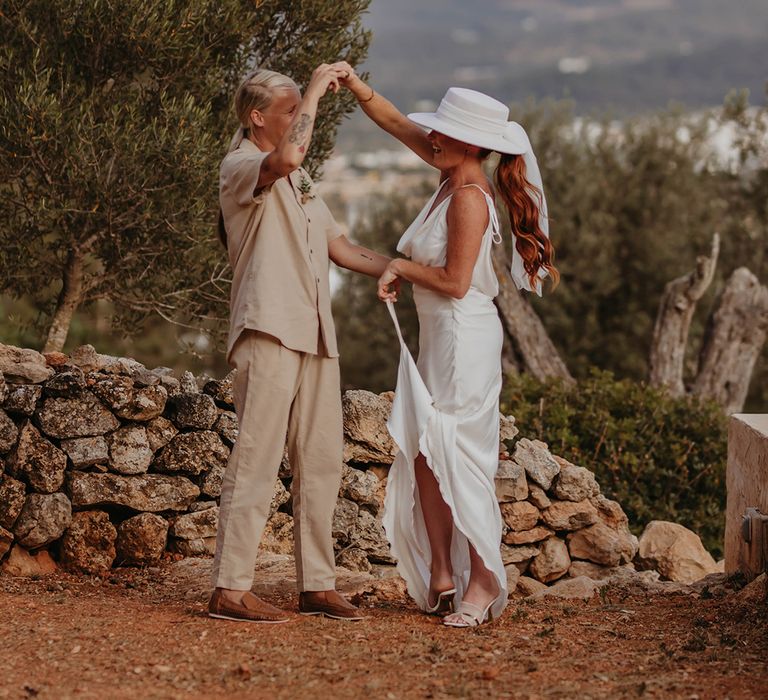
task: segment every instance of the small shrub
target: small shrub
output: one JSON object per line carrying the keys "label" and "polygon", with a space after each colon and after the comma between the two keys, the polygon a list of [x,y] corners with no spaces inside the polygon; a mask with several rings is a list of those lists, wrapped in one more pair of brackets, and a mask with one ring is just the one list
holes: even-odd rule
{"label": "small shrub", "polygon": [[616,380],[610,373],[593,370],[589,377],[572,387],[561,381],[540,382],[528,376],[508,377],[502,395],[502,411],[515,416],[521,437],[536,438],[548,443],[553,452],[594,472],[605,495],[620,502],[629,518],[633,531],[639,534],[648,522],[655,519],[668,520],[682,524],[699,534],[706,548],[717,558],[722,555],[726,493],[727,421],[718,405],[690,397],[672,398],[663,390],[629,380]]}

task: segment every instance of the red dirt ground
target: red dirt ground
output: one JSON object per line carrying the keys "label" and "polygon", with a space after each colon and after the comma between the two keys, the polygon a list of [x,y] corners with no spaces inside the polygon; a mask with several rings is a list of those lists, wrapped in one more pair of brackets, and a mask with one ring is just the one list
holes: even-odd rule
{"label": "red dirt ground", "polygon": [[[409,600],[362,600],[369,617],[359,624],[299,617],[284,625],[256,625],[213,620],[205,616],[205,564],[185,577],[176,575],[173,563],[145,570],[116,569],[107,578],[81,577],[60,573],[36,580],[0,577],[0,698],[352,698],[684,698],[689,699],[768,698],[768,605],[739,603],[734,597],[712,598],[684,595],[628,595],[614,588],[588,602],[511,600],[501,620],[474,630],[444,629],[436,619],[422,615]],[[291,591],[264,596],[276,604],[295,610],[296,596]],[[190,574],[199,583],[189,587]]]}

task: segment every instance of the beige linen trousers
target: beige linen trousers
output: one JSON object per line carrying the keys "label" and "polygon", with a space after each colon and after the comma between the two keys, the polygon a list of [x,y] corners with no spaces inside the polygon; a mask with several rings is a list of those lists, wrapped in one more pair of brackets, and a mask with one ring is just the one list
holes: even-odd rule
{"label": "beige linen trousers", "polygon": [[234,386],[235,402],[240,428],[223,480],[213,577],[213,586],[245,591],[251,588],[260,538],[267,520],[287,433],[289,458],[292,469],[292,496],[297,584],[299,590],[329,590],[335,587],[334,553],[331,532],[333,515],[341,479],[342,449],[342,416],[339,392],[340,381],[338,359],[289,350],[273,337],[256,331],[245,331],[235,345],[232,358],[237,370]]}

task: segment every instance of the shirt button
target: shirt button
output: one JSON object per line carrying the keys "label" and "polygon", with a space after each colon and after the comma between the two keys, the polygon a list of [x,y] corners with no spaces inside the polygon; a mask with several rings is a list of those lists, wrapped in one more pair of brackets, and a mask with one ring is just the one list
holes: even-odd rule
{"label": "shirt button", "polygon": [[317,284],[318,283],[320,283],[320,279],[318,276],[316,279]]}

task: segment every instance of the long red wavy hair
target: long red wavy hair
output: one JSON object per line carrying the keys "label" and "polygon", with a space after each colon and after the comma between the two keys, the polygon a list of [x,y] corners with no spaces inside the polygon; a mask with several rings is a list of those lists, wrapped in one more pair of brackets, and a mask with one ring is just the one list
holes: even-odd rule
{"label": "long red wavy hair", "polygon": [[497,191],[508,210],[512,232],[516,239],[516,248],[521,257],[532,289],[536,289],[539,270],[543,268],[548,272],[553,284],[553,289],[559,284],[560,274],[554,265],[555,251],[551,242],[540,227],[540,217],[542,194],[539,189],[527,181],[525,161],[521,155],[502,154],[495,172],[495,180]]}

